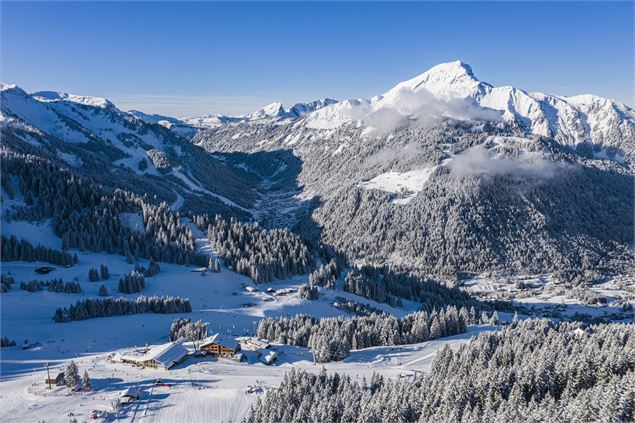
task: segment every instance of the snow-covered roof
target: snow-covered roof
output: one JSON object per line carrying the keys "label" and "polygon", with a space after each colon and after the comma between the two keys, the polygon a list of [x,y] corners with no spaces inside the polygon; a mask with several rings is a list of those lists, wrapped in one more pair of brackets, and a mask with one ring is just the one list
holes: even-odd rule
{"label": "snow-covered roof", "polygon": [[257,349],[264,349],[270,347],[270,345],[268,341],[253,337],[242,338],[241,343],[247,346]]}
{"label": "snow-covered roof", "polygon": [[154,360],[169,368],[177,363],[188,354],[188,350],[180,344],[175,342],[165,344],[151,347],[145,354],[140,354],[128,353],[121,356],[121,359],[138,363]]}
{"label": "snow-covered roof", "polygon": [[207,338],[201,343],[201,348],[215,343],[227,348],[234,350],[238,350],[239,343],[236,339],[228,335],[217,333]]}
{"label": "snow-covered roof", "polygon": [[277,359],[277,353],[274,351],[266,349],[259,349],[258,352],[259,360],[264,363],[269,364],[273,362],[273,361]]}
{"label": "snow-covered roof", "polygon": [[131,397],[138,398],[139,396],[139,389],[137,388],[126,388],[120,395],[120,397]]}

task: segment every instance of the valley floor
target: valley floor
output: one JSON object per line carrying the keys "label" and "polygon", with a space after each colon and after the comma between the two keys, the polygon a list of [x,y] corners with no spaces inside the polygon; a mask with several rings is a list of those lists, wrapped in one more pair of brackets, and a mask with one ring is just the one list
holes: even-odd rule
{"label": "valley floor", "polygon": [[[161,273],[146,280],[147,288],[140,294],[117,294],[118,279],[132,270],[133,266],[120,256],[74,251],[79,255],[79,264],[68,268],[58,266],[48,275],[40,275],[34,271],[47,263],[3,262],[2,274],[12,274],[16,282],[10,292],[0,295],[2,336],[17,341],[17,346],[1,348],[0,353],[0,408],[3,422],[33,421],[66,422],[73,418],[84,422],[94,409],[108,412],[106,420],[161,422],[188,421],[238,422],[245,416],[258,396],[279,385],[286,372],[294,368],[318,372],[324,367],[326,371],[347,374],[355,379],[370,378],[375,371],[392,378],[409,377],[428,370],[437,351],[445,345],[456,348],[483,330],[498,330],[492,326],[470,326],[468,333],[419,344],[388,347],[377,347],[354,351],[342,362],[315,365],[310,349],[284,345],[273,345],[279,360],[269,367],[259,362],[255,352],[246,352],[246,361],[240,363],[225,359],[191,357],[170,371],[142,369],[108,360],[108,355],[117,351],[167,342],[171,322],[179,316],[209,322],[209,333],[219,332],[237,337],[253,334],[257,323],[261,318],[304,314],[320,317],[346,315],[331,304],[339,297],[364,303],[399,317],[418,309],[419,303],[405,301],[403,308],[394,308],[343,291],[320,289],[320,299],[312,301],[298,299],[297,292],[277,297],[267,293],[265,289],[297,288],[308,280],[307,275],[256,286],[250,279],[224,268],[218,273],[199,273],[195,268],[161,263]],[[96,297],[101,284],[105,285],[112,296],[135,298],[141,295],[168,295],[190,298],[193,312],[179,315],[143,314],[94,319],[55,324],[52,318],[57,307],[66,307],[80,299]],[[78,363],[80,374],[88,369],[94,391],[71,394],[64,386],[48,390],[45,382],[47,362],[52,375],[56,375],[72,358]],[[47,291],[30,292],[18,289],[19,282],[34,280],[46,281],[54,278],[80,282],[81,294],[56,293]],[[126,388],[141,389],[141,399],[113,412],[113,403]],[[54,246],[59,240],[45,226],[21,228],[21,232],[38,234],[41,242]],[[112,276],[106,281],[88,282],[88,270],[106,264]],[[495,290],[484,280],[475,280],[468,289]],[[197,243],[200,249],[214,255],[202,237]],[[169,386],[155,385],[156,378]],[[250,293],[245,287],[252,287],[258,290]],[[27,339],[30,348],[21,348]],[[586,310],[595,308],[578,305]]]}

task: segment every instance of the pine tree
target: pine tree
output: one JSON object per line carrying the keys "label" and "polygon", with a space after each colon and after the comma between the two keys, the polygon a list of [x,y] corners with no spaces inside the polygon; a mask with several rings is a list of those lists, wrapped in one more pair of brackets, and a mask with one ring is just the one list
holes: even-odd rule
{"label": "pine tree", "polygon": [[82,386],[85,391],[90,391],[92,390],[92,386],[91,381],[88,374],[87,370],[85,370],[83,375],[82,382]]}
{"label": "pine tree", "polygon": [[99,289],[98,295],[101,296],[108,296],[109,294],[108,290],[105,285],[102,284]]}
{"label": "pine tree", "polygon": [[73,360],[66,366],[64,375],[67,388],[72,391],[76,391],[80,389],[81,385],[81,380],[78,372],[78,368],[75,362]]}
{"label": "pine tree", "polygon": [[109,270],[107,266],[102,264],[100,267],[100,271],[101,277],[102,280],[106,280],[109,279],[110,275],[109,274]]}

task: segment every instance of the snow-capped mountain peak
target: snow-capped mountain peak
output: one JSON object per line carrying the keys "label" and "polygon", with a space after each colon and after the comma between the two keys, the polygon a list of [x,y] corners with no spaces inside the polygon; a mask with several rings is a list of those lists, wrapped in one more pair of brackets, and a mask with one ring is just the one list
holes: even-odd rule
{"label": "snow-capped mountain peak", "polygon": [[275,118],[284,117],[286,113],[283,106],[281,102],[274,102],[253,113],[249,116],[250,120],[254,120]]}
{"label": "snow-capped mountain peak", "polygon": [[539,135],[553,138],[562,144],[574,146],[583,143],[599,144],[603,147],[617,147],[628,154],[635,152],[635,110],[616,101],[591,95],[564,97],[536,92],[530,92],[511,86],[495,87],[478,79],[469,65],[460,61],[440,64],[417,76],[396,85],[385,93],[367,100],[345,101],[330,105],[309,114],[305,120],[307,127],[315,129],[333,129],[351,122],[357,122],[368,129],[365,133],[374,134],[373,128],[389,132],[407,124],[428,122],[432,119],[476,120],[508,123],[521,128],[529,134]]}
{"label": "snow-capped mountain peak", "polygon": [[6,91],[14,89],[19,89],[21,90],[17,85],[13,84],[4,83],[0,82],[0,91]]}
{"label": "snow-capped mountain peak", "polygon": [[399,101],[399,93],[408,90],[415,92],[425,91],[438,98],[447,99],[476,97],[484,94],[491,86],[478,80],[474,75],[471,67],[465,63],[460,61],[454,61],[437,65],[425,72],[409,80],[400,83],[380,97],[386,105],[393,101]]}
{"label": "snow-capped mountain peak", "polygon": [[39,101],[46,102],[57,102],[64,101],[71,102],[93,107],[104,108],[115,108],[114,104],[108,100],[102,97],[84,96],[70,94],[61,92],[47,91],[41,91],[30,94]]}
{"label": "snow-capped mountain peak", "polygon": [[324,98],[315,100],[309,103],[297,103],[289,110],[289,114],[295,117],[301,117],[305,115],[314,111],[333,104],[337,103],[337,100],[329,98]]}

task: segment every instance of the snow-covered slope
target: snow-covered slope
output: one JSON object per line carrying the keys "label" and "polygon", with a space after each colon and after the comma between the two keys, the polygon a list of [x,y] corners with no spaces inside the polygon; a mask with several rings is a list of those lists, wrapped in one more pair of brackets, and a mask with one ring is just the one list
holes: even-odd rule
{"label": "snow-covered slope", "polygon": [[334,129],[351,122],[362,123],[368,127],[383,130],[394,130],[405,123],[412,124],[428,122],[430,118],[448,118],[460,120],[476,120],[507,123],[522,128],[526,133],[554,138],[562,144],[573,146],[583,143],[591,143],[609,147],[621,148],[628,154],[632,154],[635,140],[635,110],[617,101],[588,95],[569,97],[562,97],[541,93],[529,92],[513,87],[495,87],[477,79],[469,65],[457,61],[438,65],[420,75],[399,84],[385,93],[368,100],[343,101],[317,110],[306,117],[306,126],[315,129]]}
{"label": "snow-covered slope", "polygon": [[183,118],[182,120],[185,124],[201,129],[213,128],[221,126],[230,123],[239,122],[244,121],[244,117],[237,117],[221,115],[205,115],[207,116],[193,117]]}
{"label": "snow-covered slope", "polygon": [[[41,92],[30,95],[17,86],[3,84],[1,94],[2,103],[0,108],[3,118],[15,117],[45,133],[52,135],[67,142],[82,143],[100,140],[108,142],[126,152],[134,155],[140,143],[144,143],[157,148],[163,143],[160,135],[142,126],[137,118],[118,109],[110,101],[100,98],[83,96],[54,92]],[[135,142],[124,142],[126,138],[130,141],[134,138]]]}
{"label": "snow-covered slope", "polygon": [[232,123],[251,123],[264,124],[273,123],[278,124],[285,123],[289,123],[310,113],[330,105],[338,103],[337,101],[329,98],[325,98],[306,103],[297,103],[289,109],[285,109],[281,102],[274,102],[248,115],[235,116],[217,115],[211,115],[181,119],[186,124],[201,129],[206,129],[215,128]]}
{"label": "snow-covered slope", "polygon": [[[155,195],[171,204],[179,204],[178,199],[194,201],[211,201],[221,209],[241,203],[238,209],[245,211],[250,204],[241,200],[250,196],[250,182],[204,151],[188,142],[187,138],[198,130],[176,119],[134,111],[125,113],[107,99],[48,91],[29,94],[16,85],[2,84],[0,88],[0,123],[3,147],[24,153],[37,154],[70,166],[86,176],[97,177],[99,183],[115,188],[125,188],[141,194],[145,193]],[[241,187],[233,193],[226,189],[236,183]]]}
{"label": "snow-covered slope", "polygon": [[151,124],[158,124],[163,126],[175,133],[187,137],[193,136],[199,130],[193,125],[191,125],[179,119],[171,117],[155,114],[149,114],[136,110],[130,110],[127,112],[142,121]]}

